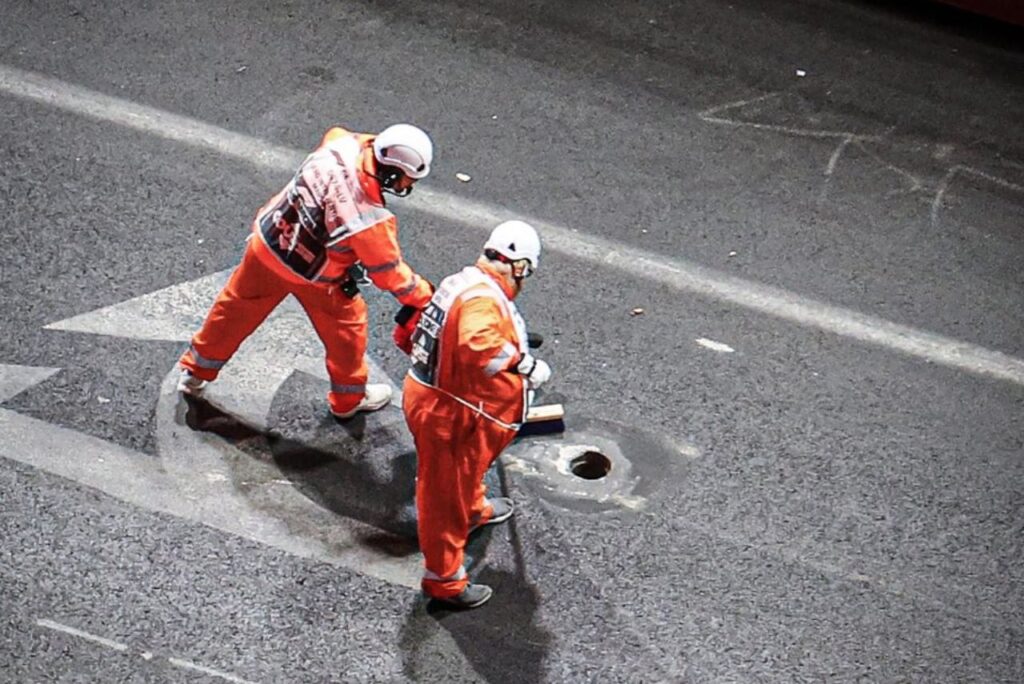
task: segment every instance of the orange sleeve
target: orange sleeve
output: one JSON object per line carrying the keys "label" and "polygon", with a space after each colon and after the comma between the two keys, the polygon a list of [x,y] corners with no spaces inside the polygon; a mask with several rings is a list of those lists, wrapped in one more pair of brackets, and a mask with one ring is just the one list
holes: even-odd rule
{"label": "orange sleeve", "polygon": [[462,303],[458,323],[458,367],[472,371],[477,370],[487,377],[492,377],[500,372],[509,370],[518,360],[519,351],[513,340],[503,333],[502,326],[503,317],[499,304],[489,297],[475,297]]}
{"label": "orange sleeve", "polygon": [[325,133],[318,146],[318,147],[322,147],[335,140],[344,136],[349,135],[349,131],[341,127],[332,127]]}
{"label": "orange sleeve", "polygon": [[377,287],[392,294],[401,304],[424,308],[432,296],[432,289],[429,283],[413,271],[402,257],[397,234],[397,221],[391,217],[353,235],[348,239],[348,243],[363,266],[368,276]]}

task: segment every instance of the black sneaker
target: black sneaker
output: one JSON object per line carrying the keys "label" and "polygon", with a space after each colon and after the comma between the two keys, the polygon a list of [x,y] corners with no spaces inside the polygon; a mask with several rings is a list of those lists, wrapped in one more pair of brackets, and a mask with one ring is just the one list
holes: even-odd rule
{"label": "black sneaker", "polygon": [[457,595],[444,598],[432,597],[432,601],[442,604],[446,607],[458,609],[470,609],[478,607],[484,604],[491,598],[493,591],[489,586],[482,584],[469,584],[462,592]]}

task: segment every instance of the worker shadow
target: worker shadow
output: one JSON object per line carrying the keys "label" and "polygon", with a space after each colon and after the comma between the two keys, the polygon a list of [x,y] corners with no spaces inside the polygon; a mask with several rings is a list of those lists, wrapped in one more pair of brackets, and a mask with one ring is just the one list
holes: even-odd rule
{"label": "worker shadow", "polygon": [[[338,440],[336,426],[332,418],[325,419],[323,429],[335,437],[324,445],[287,437],[272,429],[261,428],[203,398],[186,396],[185,422],[192,430],[216,434],[255,459],[271,465],[280,473],[275,476],[287,479],[296,490],[322,508],[369,525],[380,532],[366,532],[360,538],[361,544],[392,556],[408,556],[418,551],[414,502],[416,463],[415,451],[404,446],[392,433],[396,427],[368,430],[365,419],[360,417],[347,422],[342,429],[347,438]],[[252,473],[239,466],[239,481],[251,478]]]}
{"label": "worker shadow", "polygon": [[541,595],[527,579],[517,524],[514,517],[507,524],[514,571],[485,567],[478,572],[473,571],[473,565],[482,565],[482,554],[489,544],[496,528],[488,527],[471,536],[467,546],[467,563],[474,582],[490,585],[495,592],[484,606],[470,610],[457,610],[418,595],[400,632],[399,648],[403,658],[403,673],[413,681],[479,682],[536,682],[543,681],[544,663],[550,650],[553,636],[537,622]]}
{"label": "worker shadow", "polygon": [[464,611],[441,609],[419,598],[401,630],[399,648],[403,658],[403,673],[412,681],[479,682],[539,682],[544,680],[544,663],[550,649],[551,635],[535,622],[539,599],[536,590],[515,574],[502,571],[483,571],[476,580],[491,585],[495,592],[491,600],[480,608]]}

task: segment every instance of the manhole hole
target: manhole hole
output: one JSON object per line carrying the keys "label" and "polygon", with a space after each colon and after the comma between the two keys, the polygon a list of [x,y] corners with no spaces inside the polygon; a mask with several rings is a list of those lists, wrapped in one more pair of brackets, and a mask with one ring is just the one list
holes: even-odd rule
{"label": "manhole hole", "polygon": [[600,479],[606,476],[611,470],[611,460],[603,454],[594,450],[587,450],[575,457],[569,463],[569,469],[574,475],[583,479],[592,480]]}

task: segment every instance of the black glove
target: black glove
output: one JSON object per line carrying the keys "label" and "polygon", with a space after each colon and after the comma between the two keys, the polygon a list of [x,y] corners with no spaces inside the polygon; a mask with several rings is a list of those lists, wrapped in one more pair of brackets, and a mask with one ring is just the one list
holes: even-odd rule
{"label": "black glove", "polygon": [[394,316],[394,322],[399,325],[405,326],[409,321],[420,309],[417,307],[410,305],[403,305]]}

